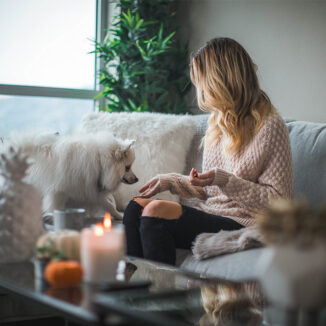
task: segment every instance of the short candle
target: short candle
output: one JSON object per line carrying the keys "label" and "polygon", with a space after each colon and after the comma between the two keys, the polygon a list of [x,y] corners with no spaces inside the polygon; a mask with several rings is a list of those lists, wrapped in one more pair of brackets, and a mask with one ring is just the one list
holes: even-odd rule
{"label": "short candle", "polygon": [[81,261],[84,272],[84,281],[94,283],[106,283],[115,280],[117,267],[119,262],[123,257],[124,251],[124,233],[123,228],[112,228],[111,218],[107,212],[104,218],[103,224],[101,223],[96,224],[94,228],[86,228],[81,231]]}

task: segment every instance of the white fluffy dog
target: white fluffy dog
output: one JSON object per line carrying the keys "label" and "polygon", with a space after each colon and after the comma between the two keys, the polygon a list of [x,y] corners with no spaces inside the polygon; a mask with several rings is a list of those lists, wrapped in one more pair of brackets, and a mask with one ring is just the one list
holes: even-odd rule
{"label": "white fluffy dog", "polygon": [[26,182],[34,185],[40,192],[43,197],[43,212],[50,212],[56,209],[79,207],[85,208],[92,217],[99,209],[110,212],[116,218],[122,217],[110,200],[109,195],[118,188],[121,183],[132,184],[138,181],[131,168],[135,159],[135,155],[132,146],[135,141],[117,139],[109,132],[100,132],[95,134],[76,134],[63,136],[51,134],[25,134],[15,135],[10,142],[15,147],[21,148],[22,152],[27,154],[34,160],[33,164],[29,167]]}

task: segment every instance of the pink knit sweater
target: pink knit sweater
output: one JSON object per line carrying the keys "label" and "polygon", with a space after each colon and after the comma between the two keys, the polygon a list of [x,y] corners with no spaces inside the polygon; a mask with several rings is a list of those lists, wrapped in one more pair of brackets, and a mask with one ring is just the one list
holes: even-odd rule
{"label": "pink knit sweater", "polygon": [[204,151],[203,164],[203,171],[215,169],[215,178],[212,185],[205,188],[205,197],[201,188],[190,185],[188,177],[175,174],[161,175],[161,191],[167,190],[185,197],[196,197],[207,200],[199,203],[198,208],[204,211],[217,215],[228,217],[245,226],[255,225],[254,215],[266,206],[271,199],[279,197],[288,198],[293,198],[293,174],[292,159],[288,131],[283,119],[276,113],[272,113],[250,143],[236,155],[228,156],[223,149],[223,140]]}

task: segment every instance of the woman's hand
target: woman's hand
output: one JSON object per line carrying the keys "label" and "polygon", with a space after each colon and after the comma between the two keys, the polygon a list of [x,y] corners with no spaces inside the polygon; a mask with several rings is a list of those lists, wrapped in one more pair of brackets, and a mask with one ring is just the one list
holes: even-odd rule
{"label": "woman's hand", "polygon": [[213,181],[215,177],[215,171],[213,170],[207,171],[204,173],[198,173],[196,169],[192,168],[192,169],[189,176],[189,180],[191,185],[204,187],[212,184]]}
{"label": "woman's hand", "polygon": [[140,189],[139,188],[140,195],[133,198],[148,198],[152,197],[158,193],[161,192],[160,188],[160,180],[159,176],[156,176],[150,180]]}

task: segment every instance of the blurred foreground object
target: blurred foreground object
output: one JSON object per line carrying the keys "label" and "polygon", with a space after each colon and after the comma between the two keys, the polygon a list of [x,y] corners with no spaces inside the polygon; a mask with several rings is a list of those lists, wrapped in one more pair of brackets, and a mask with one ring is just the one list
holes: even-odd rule
{"label": "blurred foreground object", "polygon": [[277,200],[268,207],[263,214],[257,217],[258,227],[268,245],[258,264],[260,279],[267,296],[272,302],[288,308],[316,309],[325,305],[326,301],[326,208],[324,207],[318,210],[313,209],[304,203],[296,201]]}
{"label": "blurred foreground object", "polygon": [[36,241],[42,231],[42,201],[39,193],[33,186],[28,184],[23,181],[29,166],[28,157],[17,150],[10,148],[7,153],[0,155],[0,184],[1,188],[0,193],[0,263],[8,263],[24,261],[30,259],[33,255]]}

